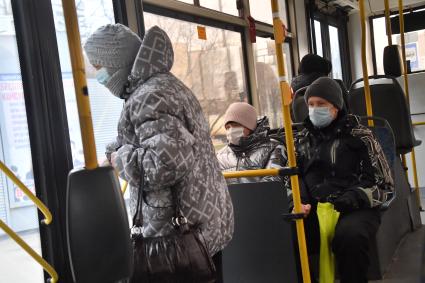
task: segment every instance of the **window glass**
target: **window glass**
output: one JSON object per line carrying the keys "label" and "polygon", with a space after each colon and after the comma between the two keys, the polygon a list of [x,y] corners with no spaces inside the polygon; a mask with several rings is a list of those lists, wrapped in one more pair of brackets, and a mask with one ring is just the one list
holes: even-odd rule
{"label": "window glass", "polygon": [[177,0],[177,1],[186,3],[190,4],[194,4],[194,1],[192,0]]}
{"label": "window glass", "polygon": [[319,21],[315,20],[314,21],[314,29],[315,35],[314,33],[315,38],[316,48],[316,54],[323,57],[322,41],[321,30],[321,24]]}
{"label": "window glass", "polygon": [[[1,44],[0,61],[0,158],[29,189],[34,192],[34,181],[30,146],[24,97],[14,23],[11,6],[11,1],[3,1],[0,11],[0,40]],[[0,219],[21,236],[34,250],[40,254],[41,250],[37,209],[33,204],[13,182],[0,170]],[[42,268],[34,260],[0,229],[0,282],[37,282],[42,283],[44,280]]]}
{"label": "window glass", "polygon": [[[271,128],[283,127],[283,119],[281,107],[282,102],[279,85],[275,47],[274,40],[266,38],[257,37],[256,43],[254,45],[254,53],[256,61],[257,93],[259,97],[260,109],[260,115],[268,116]],[[286,65],[286,72],[289,83],[292,78],[292,66],[290,48],[290,44],[285,42],[283,48]]]}
{"label": "window glass", "polygon": [[[412,72],[425,70],[425,29],[405,33],[406,55],[406,60],[410,61],[410,66]],[[385,21],[385,17],[382,17],[373,19],[374,45],[375,48],[377,72],[379,74],[384,74],[383,63],[383,50],[388,44],[386,33]],[[400,34],[393,34],[392,37],[393,44],[397,44],[401,46],[401,41]]]}
{"label": "window glass", "polygon": [[[106,159],[105,154],[106,145],[115,140],[117,133],[117,126],[119,118],[123,105],[123,101],[110,93],[108,89],[98,83],[96,79],[96,70],[91,65],[85,55],[85,68],[90,100],[91,111],[96,145],[97,157],[100,164]],[[84,159],[79,120],[72,74],[72,68],[70,58],[65,24],[61,0],[52,0],[52,5],[54,16],[56,32],[65,95],[67,116],[71,146],[74,167],[78,168],[84,166]],[[88,37],[98,28],[103,25],[115,23],[112,1],[98,0],[78,0],[76,4],[82,45],[84,44]],[[127,201],[129,196],[129,189],[124,196]]]}
{"label": "window glass", "polygon": [[236,0],[200,0],[200,6],[219,11],[229,14],[233,15],[238,16],[238,11],[236,5]]}
{"label": "window glass", "polygon": [[330,49],[331,53],[332,71],[332,78],[337,79],[341,79],[342,81],[342,75],[341,56],[339,43],[338,28],[335,27],[330,25],[329,24],[329,29]]}
{"label": "window glass", "polygon": [[[104,153],[106,145],[115,139],[117,133],[116,129],[123,102],[114,96],[103,86],[98,83],[95,77],[96,71],[85,57],[85,63],[87,82],[89,90],[93,124],[96,144],[97,156],[100,163],[105,157]],[[52,0],[55,24],[64,87],[67,113],[74,167],[79,167],[84,166],[84,160],[77,107],[72,74],[72,69],[69,52],[65,25],[61,0]],[[83,45],[89,35],[102,25],[115,23],[112,2],[113,1],[93,0],[81,0],[76,2],[81,40]]]}
{"label": "window glass", "polygon": [[175,61],[171,72],[184,82],[194,93],[198,99],[205,115],[210,125],[211,136],[216,147],[221,147],[226,141],[223,123],[223,116],[229,104],[236,101],[248,101],[245,83],[241,34],[237,32],[206,26],[206,40],[198,39],[197,24],[156,15],[149,13],[144,13],[144,18],[147,29],[156,24],[166,31],[173,44]]}
{"label": "window glass", "polygon": [[[257,0],[250,0],[249,3],[251,16],[257,21],[267,23],[272,25],[273,23],[272,13],[271,6],[271,1]],[[286,1],[284,0],[279,0],[279,11],[280,17],[285,25],[288,27],[287,16]]]}

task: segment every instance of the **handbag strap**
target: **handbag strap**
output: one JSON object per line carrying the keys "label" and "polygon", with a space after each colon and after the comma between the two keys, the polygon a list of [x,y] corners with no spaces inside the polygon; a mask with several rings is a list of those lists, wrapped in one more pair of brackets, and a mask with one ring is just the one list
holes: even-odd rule
{"label": "handbag strap", "polygon": [[[144,195],[143,197],[144,192],[143,188],[145,187],[145,172],[143,167],[141,164],[140,175],[140,182],[137,201],[136,211],[133,217],[133,228],[143,228],[143,216],[142,207],[144,199]],[[181,226],[188,224],[187,218],[183,214],[181,208],[181,204],[180,199],[178,196],[178,191],[174,188],[172,188],[171,191],[173,207],[174,207],[174,212],[173,216],[171,220],[172,224],[175,228],[179,228]]]}

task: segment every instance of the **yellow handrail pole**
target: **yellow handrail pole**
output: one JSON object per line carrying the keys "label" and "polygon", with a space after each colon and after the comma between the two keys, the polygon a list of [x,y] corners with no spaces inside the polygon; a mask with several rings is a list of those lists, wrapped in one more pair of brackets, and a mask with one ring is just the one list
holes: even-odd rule
{"label": "yellow handrail pole", "polygon": [[[295,156],[293,136],[289,107],[291,100],[291,93],[285,72],[285,63],[282,51],[282,47],[285,37],[285,33],[284,26],[279,17],[279,11],[278,0],[271,0],[272,11],[273,15],[273,24],[275,44],[281,95],[282,99],[282,108],[284,121],[286,145],[288,157],[288,164],[290,168],[294,168],[297,166]],[[303,219],[297,219],[296,222],[297,235],[299,248],[300,258],[303,280],[304,283],[309,283],[311,282],[305,234]],[[301,199],[300,194],[298,175],[291,175],[291,181],[292,191],[295,213],[302,213]]]}
{"label": "yellow handrail pole", "polygon": [[93,129],[93,125],[91,117],[90,103],[88,93],[83,56],[79,32],[78,22],[75,4],[74,0],[62,0],[65,21],[71,60],[74,83],[76,94],[79,117],[85,162],[86,169],[93,169],[98,167]]}
{"label": "yellow handrail pole", "polygon": [[420,126],[425,125],[425,122],[417,122],[412,124],[414,125],[412,126]]}
{"label": "yellow handrail pole", "polygon": [[390,15],[389,4],[389,0],[384,0],[385,8],[385,13],[386,31],[388,40],[388,44],[389,46],[392,45],[392,33],[391,26]]}
{"label": "yellow handrail pole", "polygon": [[4,172],[6,175],[8,177],[22,190],[24,194],[30,198],[30,199],[38,208],[43,214],[45,218],[41,222],[44,224],[49,225],[52,221],[52,215],[48,208],[44,205],[44,203],[33,194],[16,176],[1,160],[0,163],[0,170]]}
{"label": "yellow handrail pole", "polygon": [[223,174],[226,179],[233,178],[252,177],[274,176],[280,175],[279,174],[279,169],[259,169],[257,170],[251,170],[237,171],[233,171],[223,172]]}
{"label": "yellow handrail pole", "polygon": [[[398,3],[399,15],[400,33],[402,53],[403,67],[404,85],[406,98],[408,107],[410,108],[410,100],[407,68],[406,53],[405,48],[404,25],[403,4],[403,0],[399,0]],[[420,195],[417,170],[416,161],[415,150],[413,147],[411,154],[411,158],[412,164],[414,184],[415,187],[419,205],[421,207],[420,199]]]}
{"label": "yellow handrail pole", "polygon": [[126,181],[125,180],[122,188],[122,194],[124,195],[128,187],[128,182]]}
{"label": "yellow handrail pole", "polygon": [[1,220],[0,221],[0,228],[5,231],[5,233],[9,235],[19,246],[23,249],[35,260],[40,264],[47,273],[51,276],[50,281],[52,283],[56,283],[58,280],[58,275],[54,268],[47,262],[36,252],[20,237]]}
{"label": "yellow handrail pole", "polygon": [[[359,2],[361,22],[361,47],[362,67],[364,83],[364,88],[365,98],[366,104],[367,116],[373,116],[373,112],[371,98],[369,81],[368,76],[368,70],[366,58],[366,36],[365,15],[364,0],[360,0]],[[374,124],[372,120],[368,120],[368,125],[370,126],[374,126]]]}

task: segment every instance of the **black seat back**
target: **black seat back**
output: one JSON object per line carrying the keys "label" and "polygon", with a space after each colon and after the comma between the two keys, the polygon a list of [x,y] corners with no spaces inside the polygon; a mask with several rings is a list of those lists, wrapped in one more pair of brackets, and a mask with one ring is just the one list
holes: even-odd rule
{"label": "black seat back", "polygon": [[292,116],[293,122],[298,123],[300,123],[304,121],[308,116],[308,108],[305,102],[304,97],[305,92],[308,87],[303,87],[296,91],[293,99],[291,107],[292,107]]}
{"label": "black seat back", "polygon": [[69,174],[67,192],[66,215],[66,236],[71,270],[74,282],[81,283],[91,282],[98,283],[111,283],[130,278],[133,268],[133,250],[130,235],[129,223],[125,205],[116,173],[112,167],[99,167],[91,170],[75,169]]}
{"label": "black seat back", "polygon": [[269,283],[288,282],[298,282],[296,267],[295,246],[292,240],[291,223],[285,222],[282,215],[289,212],[286,190],[281,182],[260,182],[260,183],[229,184],[229,191],[233,201],[235,222],[233,239],[223,251],[223,272],[224,282],[239,282],[250,283],[265,282]]}
{"label": "black seat back", "polygon": [[[402,89],[397,80],[393,77],[379,75],[377,76],[370,76],[369,79],[373,112],[373,116],[382,118],[388,121],[394,133],[397,153],[402,154],[410,152],[414,146],[421,144],[414,137],[409,108]],[[366,116],[366,109],[363,79],[359,79],[354,82],[350,88],[348,100],[349,106],[352,113],[361,116]]]}

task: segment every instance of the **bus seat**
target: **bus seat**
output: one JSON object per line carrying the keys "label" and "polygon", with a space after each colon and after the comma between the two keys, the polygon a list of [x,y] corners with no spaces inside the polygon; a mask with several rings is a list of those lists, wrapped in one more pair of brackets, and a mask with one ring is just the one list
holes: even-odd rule
{"label": "bus seat", "polygon": [[[360,123],[370,129],[380,144],[383,150],[387,160],[390,168],[393,168],[396,155],[395,142],[395,138],[391,127],[388,122],[384,119],[378,117],[374,117],[360,116]],[[368,121],[373,121],[374,125],[373,127],[368,126]]]}
{"label": "bus seat", "polygon": [[308,116],[308,107],[307,107],[304,99],[304,95],[307,88],[308,87],[303,87],[296,91],[293,99],[291,107],[292,109],[292,116],[293,122],[298,123],[300,123],[304,121]]}
{"label": "bus seat", "polygon": [[[410,111],[405,98],[404,93],[401,87],[394,77],[380,75],[375,76],[370,76],[369,79],[374,116],[383,118],[388,121],[394,133],[397,154],[405,154],[411,151],[413,147],[420,145],[422,143],[415,139],[410,115]],[[366,116],[366,108],[364,94],[364,87],[363,78],[354,81],[349,91],[348,102],[352,113],[361,116]]]}
{"label": "bus seat", "polygon": [[[74,282],[83,283],[89,282],[98,283],[115,282],[129,278],[132,272],[133,266],[132,248],[128,218],[119,183],[113,168],[104,166],[92,170],[76,169],[72,170],[73,178],[68,179],[66,211],[66,233],[70,264]],[[105,178],[106,174],[112,177]],[[110,180],[114,180],[113,185]]]}
{"label": "bus seat", "polygon": [[[378,141],[384,153],[392,173],[393,178],[394,180],[394,164],[397,156],[395,146],[395,140],[393,132],[388,122],[384,119],[376,117],[360,117],[361,124],[367,127],[371,130],[375,137]],[[390,198],[383,204],[381,205],[380,210],[383,211],[387,210],[396,198],[396,191],[394,191]],[[368,127],[368,121],[374,121],[374,127]]]}
{"label": "bus seat", "polygon": [[402,68],[403,70],[402,63],[400,46],[398,45],[391,45],[384,48],[383,57],[384,72],[386,76],[398,77],[402,75]]}
{"label": "bus seat", "polygon": [[286,190],[281,182],[262,182],[258,183],[229,184],[229,192],[233,201],[235,222],[233,239],[222,253],[223,275],[224,282],[239,282],[250,283],[265,282],[269,283],[288,282],[298,282],[296,263],[297,259],[292,234],[292,224],[283,220],[281,215],[289,212]]}

